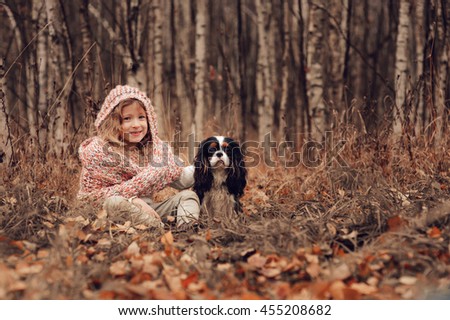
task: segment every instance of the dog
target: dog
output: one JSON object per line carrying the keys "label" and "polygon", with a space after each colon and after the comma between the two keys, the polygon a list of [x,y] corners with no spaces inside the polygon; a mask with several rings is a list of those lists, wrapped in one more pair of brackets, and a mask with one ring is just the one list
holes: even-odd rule
{"label": "dog", "polygon": [[194,161],[195,170],[194,173],[194,184],[193,189],[199,197],[201,205],[201,212],[206,213],[209,218],[220,220],[224,216],[229,217],[242,211],[242,207],[240,199],[243,195],[247,182],[247,170],[245,167],[244,156],[238,143],[231,138],[220,136],[213,136],[206,139],[200,143],[199,149]]}

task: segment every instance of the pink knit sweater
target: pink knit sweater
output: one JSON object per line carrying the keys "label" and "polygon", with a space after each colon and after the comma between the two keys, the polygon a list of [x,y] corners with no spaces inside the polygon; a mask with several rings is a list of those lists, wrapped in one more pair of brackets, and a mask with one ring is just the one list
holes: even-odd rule
{"label": "pink knit sweater", "polygon": [[143,101],[149,120],[149,127],[152,134],[152,146],[145,149],[149,152],[143,157],[137,148],[122,150],[111,145],[97,136],[84,140],[79,149],[79,156],[82,163],[82,168],[80,180],[80,188],[78,194],[78,199],[100,205],[107,197],[117,195],[129,198],[135,196],[149,196],[165,187],[169,184],[178,179],[182,171],[181,167],[168,146],[163,143],[157,136],[156,121],[154,116],[154,111],[149,99],[141,92],[134,88],[126,86],[118,86],[109,93],[99,113],[96,123],[97,129],[118,103],[124,99],[132,97]]}

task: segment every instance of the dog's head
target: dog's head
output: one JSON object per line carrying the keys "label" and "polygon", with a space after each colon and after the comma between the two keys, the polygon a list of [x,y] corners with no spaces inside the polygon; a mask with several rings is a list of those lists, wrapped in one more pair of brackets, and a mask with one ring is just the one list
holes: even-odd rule
{"label": "dog's head", "polygon": [[229,137],[217,136],[213,136],[201,141],[198,152],[194,160],[195,170],[194,176],[195,180],[194,189],[202,200],[204,193],[211,189],[215,171],[221,170],[225,170],[227,176],[226,180],[226,184],[230,193],[238,197],[242,197],[246,182],[247,171],[245,167],[244,156],[238,142]]}

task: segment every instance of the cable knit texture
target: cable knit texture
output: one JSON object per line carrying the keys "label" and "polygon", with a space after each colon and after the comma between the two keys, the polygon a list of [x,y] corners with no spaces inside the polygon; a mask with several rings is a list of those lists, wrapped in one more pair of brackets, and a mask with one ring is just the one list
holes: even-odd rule
{"label": "cable knit texture", "polygon": [[126,149],[114,147],[109,143],[97,136],[84,140],[79,149],[79,156],[82,163],[82,168],[80,180],[80,188],[78,194],[79,199],[97,204],[101,204],[105,199],[111,196],[122,196],[126,198],[148,196],[162,189],[179,178],[182,168],[176,160],[168,145],[163,143],[157,135],[157,129],[155,112],[149,98],[145,94],[134,88],[127,86],[117,86],[106,98],[94,124],[97,128],[121,101],[131,98],[138,99],[144,104],[152,137],[151,147],[144,148],[148,153],[143,155],[137,148]]}

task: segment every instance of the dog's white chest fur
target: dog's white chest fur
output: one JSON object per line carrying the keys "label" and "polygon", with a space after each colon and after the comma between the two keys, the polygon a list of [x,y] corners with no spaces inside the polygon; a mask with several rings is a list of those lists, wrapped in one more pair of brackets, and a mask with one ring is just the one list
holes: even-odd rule
{"label": "dog's white chest fur", "polygon": [[211,218],[220,220],[222,216],[223,217],[230,217],[234,210],[236,203],[234,196],[229,193],[226,185],[225,184],[227,177],[225,170],[219,168],[214,170],[213,174],[214,178],[211,189],[205,193],[203,201],[201,210],[207,214]]}

